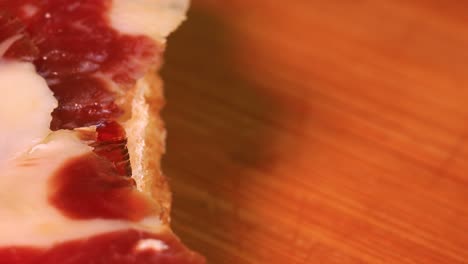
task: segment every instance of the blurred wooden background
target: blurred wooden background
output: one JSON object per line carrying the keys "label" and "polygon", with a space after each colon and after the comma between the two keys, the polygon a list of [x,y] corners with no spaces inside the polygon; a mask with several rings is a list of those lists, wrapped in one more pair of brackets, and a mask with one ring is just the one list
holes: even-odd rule
{"label": "blurred wooden background", "polygon": [[298,0],[294,1],[250,0],[195,0],[187,22],[169,41],[164,72],[168,101],[164,114],[169,132],[168,153],[164,160],[165,173],[170,177],[174,193],[173,227],[187,244],[204,254],[212,264],[288,263],[468,263],[468,2],[455,0],[400,0],[388,1],[366,0]]}

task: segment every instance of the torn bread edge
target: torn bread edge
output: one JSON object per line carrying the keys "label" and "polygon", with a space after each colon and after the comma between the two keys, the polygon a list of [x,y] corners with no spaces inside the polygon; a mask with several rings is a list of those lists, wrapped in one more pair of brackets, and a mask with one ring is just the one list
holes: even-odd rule
{"label": "torn bread edge", "polygon": [[[159,206],[159,215],[162,222],[168,224],[170,220],[171,195],[168,183],[161,170],[161,158],[165,151],[165,145],[166,133],[160,113],[164,105],[163,84],[158,72],[162,65],[155,65],[138,81],[134,90],[133,98],[126,98],[132,101],[131,108],[131,117],[124,124],[128,139],[128,148],[132,170],[132,176],[135,180],[139,190],[151,196]],[[177,28],[186,18],[186,14],[189,7],[189,0],[114,0],[114,7],[111,11],[111,19],[113,26],[123,33],[132,34],[143,34],[151,37],[157,41],[164,49],[167,36]],[[128,14],[141,14],[141,8],[146,8],[146,14],[153,14],[148,17],[154,21],[154,27],[149,28],[147,21],[144,26],[139,19],[149,19],[145,17],[133,17]],[[113,17],[120,19],[114,21],[123,21],[130,22],[125,25],[120,22],[114,22]],[[136,11],[128,13],[128,9]],[[138,21],[133,23],[130,21]]]}

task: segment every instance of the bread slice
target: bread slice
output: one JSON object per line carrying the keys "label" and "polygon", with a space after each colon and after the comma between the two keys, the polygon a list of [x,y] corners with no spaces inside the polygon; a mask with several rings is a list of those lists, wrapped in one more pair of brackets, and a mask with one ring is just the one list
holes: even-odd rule
{"label": "bread slice", "polygon": [[154,198],[158,205],[158,210],[160,218],[164,223],[169,223],[170,218],[171,194],[167,181],[162,172],[160,162],[165,149],[165,142],[166,132],[164,128],[164,124],[159,114],[164,104],[163,89],[163,84],[159,76],[155,74],[158,70],[154,69],[149,71],[145,76],[137,82],[131,108],[131,118],[125,123],[128,139],[127,145],[130,157],[130,161],[132,168],[132,176],[135,180],[139,190],[148,194]]}
{"label": "bread slice", "polygon": [[[0,145],[4,150],[0,158],[0,219],[5,220],[0,225],[0,258],[10,263],[55,263],[43,262],[43,258],[62,254],[63,248],[70,248],[77,257],[72,263],[90,263],[94,260],[79,257],[96,258],[95,250],[110,253],[105,256],[132,257],[148,263],[204,263],[203,258],[183,247],[174,236],[169,228],[171,197],[167,181],[160,170],[160,159],[164,152],[165,130],[159,113],[164,104],[162,81],[157,74],[162,64],[161,57],[165,47],[166,37],[184,20],[189,0],[118,0],[108,1],[74,0],[68,1],[50,0],[39,3],[32,0],[19,2],[6,0],[0,3],[0,10],[13,11],[13,18],[0,12],[0,83],[11,95],[10,102],[1,107]],[[79,16],[77,22],[54,33],[59,35],[66,31],[63,39],[68,40],[67,30],[86,30],[88,16],[105,9],[104,21],[118,32],[118,38],[152,39],[157,51],[157,55],[137,46],[123,46],[139,56],[125,58],[90,75],[95,66],[93,62],[100,60],[99,54],[62,74],[49,71],[44,65],[55,59],[55,50],[43,54],[41,48],[49,48],[42,34],[58,28],[48,28],[50,19],[67,19],[83,13],[75,13],[76,9],[86,11],[82,22]],[[125,160],[111,160],[116,148],[124,147],[128,154],[132,177],[137,187],[132,187],[125,175],[120,175],[119,167]],[[124,128],[126,137],[100,143],[102,125],[110,123]],[[98,90],[86,91],[88,83],[105,83],[113,98],[112,103]],[[90,114],[101,111],[98,121],[82,122],[78,114]],[[61,94],[69,82],[85,92]],[[97,100],[93,105],[81,105],[80,100]],[[52,126],[54,131],[49,131],[50,114],[54,108]],[[64,65],[61,57],[74,56],[64,52],[56,59]],[[68,116],[65,123],[56,118],[64,113]],[[113,259],[103,257],[100,261],[111,264]],[[139,215],[124,210],[140,209]],[[79,54],[80,49],[66,47],[65,51],[74,50]],[[116,107],[118,115],[107,113]],[[69,116],[76,113],[77,121]],[[26,26],[17,26],[18,20]],[[35,45],[39,46],[39,59]],[[85,252],[79,252],[84,248],[90,248]],[[110,153],[99,154],[98,150]],[[126,253],[115,252],[116,248]],[[58,101],[54,100],[50,88]]]}
{"label": "bread slice", "polygon": [[[128,92],[124,98],[125,103],[132,102],[128,110],[131,115],[128,120],[124,121],[128,139],[128,148],[133,175],[139,190],[148,194],[154,198],[158,205],[158,211],[162,222],[169,223],[170,218],[171,194],[167,181],[161,170],[161,157],[165,151],[165,141],[166,133],[163,122],[159,114],[164,104],[163,83],[157,73],[162,65],[162,59],[151,66],[144,76],[138,80],[132,92]],[[166,38],[185,19],[185,15],[189,6],[189,0],[115,0],[112,8],[110,17],[112,24],[122,32],[132,34],[136,33],[148,35],[157,42],[163,51],[166,44]]]}
{"label": "bread slice", "polygon": [[[132,100],[131,111],[132,115],[125,125],[128,137],[128,147],[134,178],[140,191],[148,193],[156,200],[159,206],[160,218],[165,223],[169,223],[170,218],[171,196],[170,190],[166,179],[162,173],[160,163],[162,155],[165,151],[165,143],[166,133],[163,122],[159,114],[164,104],[163,83],[157,73],[163,64],[159,63],[154,65],[136,85]],[[135,27],[142,28],[148,28],[144,32],[160,43],[164,49],[167,36],[185,19],[185,15],[189,6],[189,0],[139,0],[135,1],[119,0],[119,4],[113,11],[114,15],[112,19],[116,25],[126,32],[132,32],[133,28],[129,23],[123,23],[119,21],[136,20]],[[153,20],[156,13],[160,17],[158,25],[152,23],[144,24],[138,17],[145,12],[149,16],[148,20]],[[152,6],[152,10],[147,11],[148,6]],[[135,18],[130,14],[140,14]],[[151,27],[146,27],[151,24]]]}

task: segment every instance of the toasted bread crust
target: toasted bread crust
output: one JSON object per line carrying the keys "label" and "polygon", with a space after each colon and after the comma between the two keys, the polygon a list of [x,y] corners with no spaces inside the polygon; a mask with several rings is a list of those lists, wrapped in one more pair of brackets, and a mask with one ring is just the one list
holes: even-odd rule
{"label": "toasted bread crust", "polygon": [[133,177],[137,183],[138,189],[152,197],[156,201],[161,220],[167,224],[169,221],[169,216],[171,201],[171,195],[167,181],[161,171],[161,158],[165,151],[165,139],[166,133],[162,119],[160,117],[160,112],[164,105],[163,88],[163,84],[154,67],[145,77],[139,80],[135,88],[136,92],[132,104],[132,115],[125,125],[128,137],[128,146],[133,173]]}
{"label": "toasted bread crust", "polygon": [[[163,83],[158,73],[162,63],[162,57],[151,68],[144,77],[139,80],[135,86],[123,96],[122,108],[132,115],[127,114],[122,118],[127,120],[125,126],[128,138],[128,147],[132,171],[132,176],[136,181],[138,189],[154,199],[158,206],[157,210],[163,223],[169,223],[170,217],[171,195],[168,183],[161,170],[161,158],[165,151],[165,141],[166,133],[162,119],[160,117],[160,112],[164,106]],[[167,10],[171,10],[177,24],[181,22],[185,16],[188,6],[189,0],[158,0],[160,6],[165,6]],[[161,32],[161,36],[165,36],[174,29],[175,24],[169,28],[165,28],[165,33]],[[161,50],[160,56],[162,56],[165,45],[165,38],[159,42]]]}

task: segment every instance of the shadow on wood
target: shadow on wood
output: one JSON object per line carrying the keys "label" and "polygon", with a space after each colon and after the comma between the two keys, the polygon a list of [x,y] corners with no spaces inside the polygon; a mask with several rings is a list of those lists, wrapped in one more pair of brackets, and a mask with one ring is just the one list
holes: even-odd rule
{"label": "shadow on wood", "polygon": [[243,78],[242,74],[238,72],[230,50],[231,37],[235,36],[234,32],[213,14],[194,6],[189,15],[190,21],[170,38],[166,58],[167,63],[163,70],[168,104],[163,112],[168,134],[167,153],[163,161],[163,170],[170,180],[174,196],[173,217],[173,228],[189,246],[207,256],[210,263],[241,263],[233,256],[238,256],[232,246],[238,244],[239,234],[249,232],[249,226],[240,227],[238,218],[243,206],[239,199],[240,187],[247,184],[251,175],[248,171],[265,170],[275,161],[274,147],[275,137],[269,123],[282,117],[281,107],[269,96]]}

